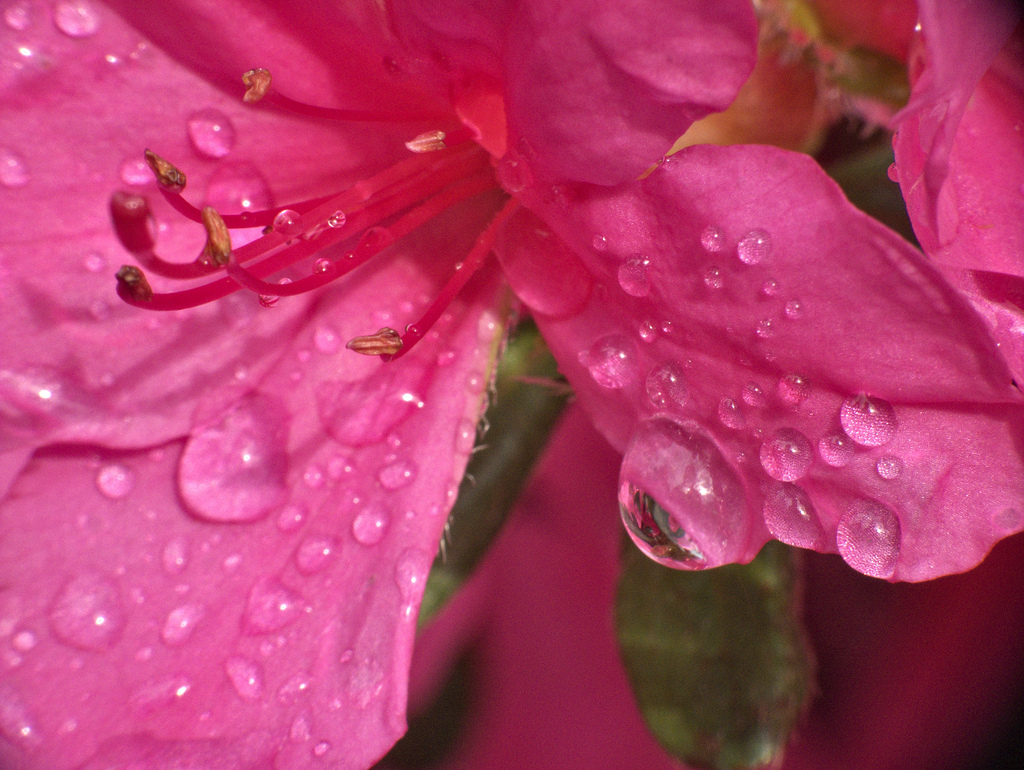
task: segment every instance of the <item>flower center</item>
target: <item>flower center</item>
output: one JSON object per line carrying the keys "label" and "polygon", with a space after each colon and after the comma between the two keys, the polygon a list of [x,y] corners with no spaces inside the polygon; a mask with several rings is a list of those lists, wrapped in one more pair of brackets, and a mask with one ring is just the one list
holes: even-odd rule
{"label": "flower center", "polygon": [[[132,306],[153,310],[182,310],[215,301],[244,288],[258,295],[261,305],[271,307],[282,297],[310,292],[344,276],[457,203],[498,188],[491,159],[505,152],[504,112],[497,93],[484,88],[465,91],[457,100],[457,111],[464,125],[452,131],[429,131],[405,143],[412,156],[333,195],[264,210],[223,215],[211,208],[197,209],[182,196],[187,176],[173,165],[147,149],[145,156],[165,199],[179,214],[206,227],[207,244],[192,263],[171,262],[158,256],[148,202],[141,196],[117,191],[109,202],[114,226],[122,245],[151,273],[176,280],[214,279],[170,294],[153,292],[141,268],[125,265],[117,273],[119,297]],[[480,235],[467,256],[453,264],[451,276],[424,314],[401,333],[389,328],[349,341],[350,350],[394,360],[416,345],[487,258],[501,227],[518,206],[514,199],[507,202]],[[331,109],[298,103],[273,89],[269,71],[258,69],[244,74],[245,102],[264,102],[288,111],[320,119],[372,122],[408,122],[439,118],[451,123],[453,116]],[[339,255],[325,253],[313,261],[310,274],[296,280],[267,281],[270,276],[343,242],[355,244]],[[229,230],[263,227],[262,237],[233,250]]]}

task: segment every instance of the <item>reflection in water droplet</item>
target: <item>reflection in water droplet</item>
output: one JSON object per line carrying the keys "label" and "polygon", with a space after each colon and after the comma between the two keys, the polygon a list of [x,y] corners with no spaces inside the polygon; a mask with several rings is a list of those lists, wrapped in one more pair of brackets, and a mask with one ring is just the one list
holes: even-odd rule
{"label": "reflection in water droplet", "polygon": [[184,570],[188,563],[189,553],[189,542],[183,537],[177,537],[168,542],[163,549],[162,558],[164,569],[169,575],[175,575],[179,574]]}
{"label": "reflection in water droplet", "polygon": [[681,368],[673,362],[667,361],[656,365],[649,374],[646,380],[646,389],[648,396],[653,404],[660,409],[667,409],[684,405],[688,398],[689,388]]}
{"label": "reflection in water droplet", "polygon": [[895,410],[888,401],[861,393],[846,399],[840,409],[840,422],[846,434],[857,443],[864,446],[880,446],[889,442],[896,433],[898,423]]}
{"label": "reflection in water droplet", "polygon": [[901,538],[901,529],[898,517],[887,507],[875,501],[863,499],[853,502],[839,522],[836,537],[839,552],[845,561],[856,570],[872,577],[886,578],[892,575],[897,565]]}
{"label": "reflection in water droplet", "polygon": [[888,455],[879,458],[876,464],[876,471],[881,478],[888,480],[896,479],[901,473],[903,469],[903,461],[897,457]]}
{"label": "reflection in water droplet", "polygon": [[0,185],[7,187],[21,187],[28,183],[30,176],[24,158],[13,150],[6,148],[0,148]]}
{"label": "reflection in water droplet", "polygon": [[600,386],[611,389],[619,389],[633,384],[638,377],[637,368],[638,351],[634,342],[622,334],[610,334],[596,341],[585,355],[585,363],[594,381]]}
{"label": "reflection in water droplet", "polygon": [[626,294],[635,297],[646,297],[650,291],[650,279],[648,273],[650,261],[647,257],[637,256],[631,258],[619,266],[617,273],[619,285]]}
{"label": "reflection in water droplet", "polygon": [[235,129],[229,117],[217,109],[205,108],[190,115],[187,122],[189,136],[195,149],[201,154],[214,159],[222,158],[230,153],[234,146],[235,140]]}
{"label": "reflection in water droplet", "polygon": [[746,427],[746,420],[736,401],[728,397],[723,397],[719,403],[717,411],[718,418],[725,427],[735,430],[740,430]]}
{"label": "reflection in water droplet", "polygon": [[289,419],[285,407],[275,399],[255,394],[243,400],[216,424],[200,428],[191,434],[179,461],[178,480],[181,495],[191,511],[201,518],[213,521],[248,522],[258,520],[284,503],[287,498],[287,442]]}
{"label": "reflection in water droplet", "polygon": [[232,656],[225,661],[225,671],[237,694],[244,700],[256,700],[262,695],[264,686],[264,675],[262,666],[258,663],[239,656]]}
{"label": "reflection in water droplet", "polygon": [[100,492],[105,496],[111,499],[119,499],[128,495],[135,486],[135,474],[130,468],[121,464],[109,464],[101,467],[96,475],[96,485]]}
{"label": "reflection in water droplet", "polygon": [[777,387],[778,395],[783,402],[791,406],[797,406],[805,401],[810,395],[812,387],[809,381],[801,375],[795,374],[789,374],[780,379]]}
{"label": "reflection in water droplet", "polygon": [[100,19],[98,13],[88,0],[60,0],[55,4],[53,13],[56,26],[69,37],[82,38],[92,36],[98,31]]}
{"label": "reflection in water droplet", "polygon": [[833,434],[822,437],[818,444],[818,452],[825,463],[833,467],[844,467],[852,460],[854,453],[854,446],[852,441],[846,436],[842,434]]}
{"label": "reflection in water droplet", "polygon": [[711,438],[661,417],[641,422],[623,459],[619,489],[620,512],[629,535],[645,553],[658,562],[672,567],[690,569],[715,566],[732,561],[746,540],[748,506],[742,484]]}
{"label": "reflection in water droplet", "polygon": [[334,542],[332,538],[325,536],[312,536],[305,539],[300,545],[295,554],[295,560],[298,570],[305,575],[311,575],[323,570],[329,563],[334,550]]}
{"label": "reflection in water droplet", "polygon": [[378,474],[378,479],[381,485],[386,489],[391,490],[395,490],[408,485],[414,481],[416,476],[416,465],[410,461],[399,460],[382,467]]}
{"label": "reflection in water droplet", "polygon": [[717,227],[709,224],[702,232],[700,237],[701,243],[704,249],[709,252],[714,253],[721,251],[725,245],[725,237],[723,232]]}
{"label": "reflection in water droplet", "polygon": [[781,483],[772,486],[765,499],[763,510],[764,519],[770,533],[781,542],[797,547],[822,551],[827,545],[826,534],[818,518],[817,513],[807,493],[799,486],[789,483]]}
{"label": "reflection in water droplet", "polygon": [[185,604],[170,611],[166,618],[161,635],[164,642],[169,646],[179,646],[185,643],[191,638],[196,626],[205,614],[204,606],[196,604]]}
{"label": "reflection in water droplet", "polygon": [[779,428],[762,444],[760,451],[760,461],[763,468],[771,477],[781,481],[795,481],[805,475],[813,459],[813,454],[810,442],[802,433],[791,428]]}
{"label": "reflection in water droplet", "polygon": [[49,614],[49,621],[55,636],[64,643],[80,649],[102,651],[111,648],[119,638],[124,626],[125,616],[119,589],[113,581],[97,573],[86,572],[68,581],[57,595]]}
{"label": "reflection in water droplet", "polygon": [[751,230],[742,237],[737,245],[737,254],[741,262],[748,265],[754,265],[764,262],[771,255],[772,245],[771,236],[766,230],[759,228]]}
{"label": "reflection in water droplet", "polygon": [[282,629],[295,621],[302,612],[302,597],[296,592],[269,578],[265,578],[256,582],[251,589],[247,601],[243,621],[243,629],[246,634],[253,635],[268,633]]}

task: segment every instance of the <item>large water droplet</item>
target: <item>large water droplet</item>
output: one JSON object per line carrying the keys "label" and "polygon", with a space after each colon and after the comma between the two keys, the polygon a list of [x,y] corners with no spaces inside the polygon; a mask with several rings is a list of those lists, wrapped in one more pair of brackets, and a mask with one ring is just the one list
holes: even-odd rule
{"label": "large water droplet", "polygon": [[734,399],[727,397],[723,397],[719,403],[717,411],[718,418],[725,427],[735,430],[741,430],[746,427],[746,420],[738,404]]}
{"label": "large water droplet", "polygon": [[343,210],[337,210],[327,218],[327,224],[329,228],[336,229],[343,227],[347,220],[347,216]]}
{"label": "large water droplet", "polygon": [[0,148],[0,185],[7,187],[21,187],[28,183],[30,178],[26,163],[23,157],[12,149]]}
{"label": "large water droplet", "polygon": [[805,475],[813,459],[813,454],[810,442],[802,433],[791,428],[779,428],[762,444],[760,451],[760,462],[765,471],[774,478],[781,481],[795,481]]}
{"label": "large water droplet", "polygon": [[135,474],[131,469],[122,464],[108,464],[102,466],[97,473],[96,482],[97,487],[102,494],[111,499],[119,499],[128,495],[135,486]]}
{"label": "large water droplet", "polygon": [[620,334],[610,334],[595,342],[584,356],[586,365],[595,382],[600,386],[611,389],[617,389],[629,386],[636,381],[638,352],[636,345],[631,339]]}
{"label": "large water droplet", "polygon": [[821,551],[827,546],[827,538],[814,507],[807,493],[799,486],[789,483],[780,483],[772,487],[766,496],[763,508],[763,514],[766,525],[772,536],[784,543],[797,547]]}
{"label": "large water droplet", "polygon": [[737,254],[741,262],[748,265],[753,265],[761,263],[767,260],[771,254],[772,246],[771,236],[765,229],[755,228],[746,233],[737,244]]}
{"label": "large water droplet", "polygon": [[206,190],[205,203],[224,213],[267,209],[273,207],[273,199],[267,182],[257,169],[251,163],[240,163],[236,164],[226,163],[216,169],[210,179]]}
{"label": "large water droplet", "polygon": [[382,539],[388,526],[389,518],[387,511],[377,505],[371,505],[360,512],[353,521],[352,529],[353,535],[358,542],[367,546],[375,545]]}
{"label": "large water droplet", "polygon": [[285,408],[276,399],[255,395],[246,398],[217,423],[200,429],[192,433],[180,458],[178,472],[179,490],[190,510],[199,517],[213,521],[248,522],[258,520],[284,503],[288,495],[286,483],[287,465],[287,442],[289,419]]}
{"label": "large water droplet", "polygon": [[187,122],[189,136],[195,149],[201,154],[214,159],[222,158],[230,153],[234,146],[235,140],[235,129],[229,117],[217,109],[211,108],[205,108],[190,115]]}
{"label": "large water droplet", "polygon": [[162,561],[165,571],[171,576],[179,574],[184,570],[188,563],[189,555],[189,542],[183,537],[177,537],[168,542],[163,549],[162,557]]}
{"label": "large water droplet", "polygon": [[653,559],[668,566],[690,569],[716,566],[732,561],[745,542],[748,523],[746,498],[741,481],[710,438],[670,420],[661,417],[641,422],[626,452],[620,476],[619,495],[620,511],[628,532],[640,548]]}
{"label": "large water droplet", "polygon": [[887,176],[890,181],[898,183],[899,181],[898,167],[897,167],[896,163],[890,163],[887,169]]}
{"label": "large water droplet", "polygon": [[620,265],[617,272],[618,281],[620,286],[625,293],[634,297],[646,297],[650,291],[650,284],[649,271],[650,261],[647,257],[637,256],[629,259]]}
{"label": "large water droplet", "polygon": [[683,371],[678,365],[670,361],[666,361],[655,366],[649,374],[646,380],[646,389],[648,396],[653,404],[660,409],[668,409],[684,405],[688,398],[689,390]]}
{"label": "large water droplet", "polygon": [[117,585],[111,580],[97,573],[86,572],[68,581],[57,595],[49,613],[49,621],[55,636],[64,643],[80,649],[101,651],[109,649],[117,642],[124,627],[125,615],[122,600]]}
{"label": "large water droplet", "polygon": [[243,621],[243,629],[245,633],[252,635],[268,633],[282,629],[295,621],[302,612],[302,596],[269,577],[256,582],[251,589],[247,601]]}
{"label": "large water droplet", "polygon": [[833,467],[844,467],[852,460],[854,453],[854,446],[852,441],[846,436],[842,434],[833,434],[822,437],[818,444],[818,452],[825,463]]}
{"label": "large water droplet", "polygon": [[238,656],[231,656],[225,662],[225,671],[238,696],[245,700],[256,700],[262,695],[264,686],[264,674],[262,666],[257,662]]}
{"label": "large water droplet", "polygon": [[845,561],[856,570],[873,577],[886,578],[892,575],[897,565],[901,538],[901,529],[898,517],[887,507],[875,501],[866,499],[853,502],[839,522],[836,537],[839,552]]}
{"label": "large water droplet", "polygon": [[776,389],[781,400],[788,405],[794,407],[804,402],[810,395],[812,388],[810,383],[806,378],[801,375],[795,374],[789,374],[781,378]]}
{"label": "large water droplet", "polygon": [[0,734],[14,744],[32,748],[39,746],[42,742],[42,738],[39,733],[34,720],[28,708],[17,691],[7,683],[0,682]]}
{"label": "large water droplet", "polygon": [[723,232],[717,226],[709,225],[702,232],[700,238],[701,243],[704,249],[709,252],[714,253],[722,251],[725,245],[725,237]]}
{"label": "large water droplet", "polygon": [[861,393],[846,399],[840,409],[840,422],[847,435],[857,443],[864,446],[880,446],[889,442],[896,433],[898,423],[895,410],[888,401]]}
{"label": "large water droplet", "polygon": [[321,571],[328,565],[333,554],[335,545],[332,537],[324,536],[310,536],[301,543],[295,554],[295,560],[298,570],[305,575],[311,575]]}
{"label": "large water droplet", "polygon": [[59,0],[54,7],[54,21],[57,27],[68,36],[76,38],[82,38],[92,36],[98,31],[100,19],[98,13],[88,0]]}
{"label": "large water droplet", "polygon": [[399,460],[382,467],[378,474],[378,479],[380,483],[385,489],[394,490],[404,487],[411,483],[415,480],[417,469],[415,464],[411,461]]}
{"label": "large water droplet", "polygon": [[205,614],[204,606],[197,604],[186,604],[175,608],[168,613],[161,634],[163,641],[169,646],[179,646],[185,644],[191,637],[197,625]]}

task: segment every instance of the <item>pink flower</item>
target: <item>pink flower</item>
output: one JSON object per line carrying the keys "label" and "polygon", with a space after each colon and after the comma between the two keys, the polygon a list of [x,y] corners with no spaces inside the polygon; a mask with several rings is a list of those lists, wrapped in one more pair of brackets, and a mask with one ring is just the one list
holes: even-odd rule
{"label": "pink flower", "polygon": [[[12,43],[3,53],[3,231],[2,502],[0,509],[0,762],[29,767],[104,767],[111,763],[366,767],[405,729],[406,675],[424,580],[474,438],[511,300],[489,265],[456,294],[444,287],[457,261],[496,249],[505,279],[535,316],[598,428],[625,457],[620,493],[634,537],[661,560],[702,567],[750,559],[769,537],[841,555],[860,572],[915,581],[970,568],[1003,536],[1022,528],[1021,398],[990,332],[964,299],[918,252],[854,209],[809,158],[766,147],[689,147],[637,181],[693,120],[728,104],[753,63],[755,25],[744,3],[530,4],[392,3],[385,18],[376,7],[238,2],[97,5],[59,2],[52,22],[33,4],[5,16]],[[163,255],[198,253],[202,234],[145,188],[135,157],[147,145],[181,163],[208,204],[224,213],[291,206],[315,222],[322,246],[374,225],[395,227],[457,187],[456,203],[349,277],[266,310],[246,291],[180,314],[148,313],[117,303],[108,269],[123,258],[110,233],[105,198],[122,183],[144,189],[162,227],[156,249]],[[237,103],[237,76],[255,64],[270,66],[280,90],[313,104],[357,105],[425,120],[337,126]],[[460,120],[495,159],[496,178],[521,207],[505,207],[486,153],[470,144],[411,162],[403,144],[422,130],[460,131]],[[402,360],[386,364],[341,349],[352,338],[409,323]],[[286,240],[273,233],[238,250],[228,269],[265,295],[252,264]],[[325,283],[345,262],[339,246],[333,264],[289,271],[296,284]],[[374,186],[388,167],[398,169],[395,211]],[[362,258],[387,245],[372,231],[347,247]],[[151,269],[147,230],[130,244]],[[154,277],[158,295],[176,289]]]}

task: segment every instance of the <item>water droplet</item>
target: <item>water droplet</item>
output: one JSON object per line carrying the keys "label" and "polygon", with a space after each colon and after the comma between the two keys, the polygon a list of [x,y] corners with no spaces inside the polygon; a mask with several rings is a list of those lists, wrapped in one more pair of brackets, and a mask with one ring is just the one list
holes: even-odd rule
{"label": "water droplet", "polygon": [[497,173],[499,181],[506,191],[512,194],[518,193],[534,184],[533,174],[526,160],[516,151],[508,151],[499,161],[497,167]]}
{"label": "water droplet", "polygon": [[407,604],[411,602],[421,594],[432,562],[432,556],[423,551],[415,548],[409,548],[402,553],[395,567],[395,581],[400,591],[403,602]]}
{"label": "water droplet", "polygon": [[596,341],[584,356],[586,365],[592,377],[598,385],[611,389],[627,387],[636,381],[638,351],[635,344],[631,339],[619,334],[611,334]]}
{"label": "water droplet", "polygon": [[20,652],[27,652],[32,650],[37,644],[37,637],[30,631],[26,630],[15,634],[11,641],[11,646]]}
{"label": "water droplet", "polygon": [[781,481],[795,481],[805,475],[813,459],[813,454],[810,442],[802,433],[791,428],[780,428],[773,432],[770,438],[763,442],[759,453],[761,465],[771,477]]}
{"label": "water droplet", "polygon": [[15,31],[24,31],[32,24],[32,13],[30,3],[26,0],[22,0],[12,4],[5,9],[3,14],[6,25],[11,29]]}
{"label": "water droplet", "polygon": [[68,36],[75,38],[82,38],[92,36],[98,31],[100,19],[96,11],[88,0],[59,0],[54,7],[54,21],[57,27]]}
{"label": "water droplet", "polygon": [[335,544],[332,538],[325,536],[310,536],[303,541],[295,552],[295,560],[298,570],[305,575],[311,575],[323,570],[328,564],[334,551]]}
{"label": "water droplet", "polygon": [[300,220],[301,215],[296,211],[289,209],[283,209],[278,212],[273,221],[273,230],[288,238],[294,237],[300,233],[302,226]]}
{"label": "water droplet", "polygon": [[646,389],[648,396],[653,404],[660,409],[667,409],[684,405],[688,398],[689,390],[682,368],[670,361],[659,364],[651,370],[646,380]]}
{"label": "water droplet", "polygon": [[262,666],[258,663],[239,656],[231,656],[225,662],[225,671],[237,694],[244,700],[256,700],[262,696],[264,685],[264,675]]}
{"label": "water droplet", "polygon": [[382,441],[390,432],[425,404],[418,394],[427,383],[423,378],[423,371],[414,367],[380,367],[377,371],[364,379],[353,383],[327,381],[318,386],[316,392],[318,413],[323,426],[334,439],[348,446],[364,446]]}
{"label": "water droplet", "polygon": [[744,403],[752,407],[759,409],[764,407],[767,402],[766,396],[760,386],[755,382],[749,382],[744,385],[741,393],[741,397]]}
{"label": "water droplet", "polygon": [[671,567],[693,569],[716,566],[734,560],[736,549],[746,543],[747,505],[742,483],[711,439],[664,418],[654,418],[640,424],[623,459],[619,488],[620,513],[627,530],[638,547],[654,560]]}
{"label": "water droplet", "polygon": [[172,609],[167,616],[161,634],[163,641],[169,646],[179,646],[184,644],[191,638],[196,626],[205,614],[204,606],[197,604],[187,604]]}
{"label": "water droplet", "polygon": [[264,634],[279,630],[294,622],[302,612],[302,597],[296,592],[269,578],[265,578],[256,582],[251,589],[247,601],[243,621],[243,631],[250,635]]}
{"label": "water droplet", "polygon": [[795,407],[804,402],[810,395],[812,387],[809,381],[801,375],[795,374],[790,374],[781,378],[777,387],[778,394],[781,400],[788,405]]}
{"label": "water droplet", "polygon": [[762,319],[757,324],[755,328],[755,334],[758,338],[765,339],[769,338],[774,335],[774,329],[772,319]]}
{"label": "water droplet", "polygon": [[746,420],[736,401],[728,397],[723,397],[719,403],[717,411],[718,418],[725,427],[735,430],[740,430],[746,427]]}
{"label": "water droplet", "polygon": [[325,257],[320,257],[314,263],[313,268],[313,272],[321,274],[331,274],[336,272],[337,268],[335,264],[332,260]]}
{"label": "water droplet", "polygon": [[293,721],[290,728],[289,733],[290,740],[294,742],[304,742],[310,740],[311,736],[309,721],[305,715],[300,714]]}
{"label": "water droplet", "polygon": [[897,565],[901,536],[900,522],[896,514],[887,507],[875,501],[866,499],[853,502],[840,520],[836,534],[838,549],[844,560],[857,571],[873,577],[886,578],[892,575]]}
{"label": "water droplet", "polygon": [[896,433],[898,423],[895,410],[888,401],[861,393],[846,399],[840,409],[840,422],[846,434],[857,443],[864,446],[880,446],[889,442]]}
{"label": "water droplet", "polygon": [[325,476],[321,467],[315,464],[311,464],[305,470],[303,474],[303,481],[306,486],[311,489],[318,489],[322,488],[325,482]]}
{"label": "water droplet", "polygon": [[292,676],[281,685],[277,692],[277,699],[283,705],[289,705],[295,702],[299,696],[310,688],[312,682],[310,677],[303,673],[299,673]]}
{"label": "water droplet", "polygon": [[844,467],[852,460],[854,453],[854,444],[847,436],[840,434],[833,434],[822,437],[818,444],[818,452],[824,462],[833,467]]}
{"label": "water droplet", "polygon": [[100,492],[105,496],[111,499],[119,499],[128,495],[135,486],[135,474],[130,468],[121,464],[109,464],[101,467],[96,475],[96,484]]}
{"label": "water droplet", "polygon": [[774,296],[779,293],[780,287],[778,281],[774,279],[768,279],[763,285],[761,290],[764,295],[770,297]]}
{"label": "water droplet", "polygon": [[283,532],[291,532],[298,528],[304,521],[308,512],[304,506],[300,504],[293,504],[285,507],[281,510],[278,516],[277,523],[278,528]]}
{"label": "water droplet", "polygon": [[595,250],[601,252],[606,251],[608,246],[606,237],[599,234],[594,234],[592,241],[592,245]]}
{"label": "water droplet", "polygon": [[707,267],[703,274],[703,281],[708,288],[717,290],[723,288],[724,284],[721,268],[715,265]]}
{"label": "water droplet", "polygon": [[188,133],[194,147],[200,154],[210,158],[218,159],[227,156],[234,147],[235,139],[235,129],[229,117],[219,110],[212,108],[206,108],[195,112],[189,116],[187,123]]}
{"label": "water droplet", "polygon": [[64,643],[80,649],[102,651],[111,648],[119,638],[124,626],[125,618],[122,600],[117,585],[111,580],[97,573],[86,572],[68,581],[58,593],[49,613],[49,621],[55,636]]}
{"label": "water droplet", "polygon": [[189,542],[183,537],[177,537],[168,542],[163,549],[162,558],[162,563],[167,574],[172,575],[180,574],[184,570],[188,563],[189,555]]}
{"label": "water droplet", "polygon": [[17,691],[12,686],[0,681],[0,734],[12,743],[33,748],[38,746],[43,742],[34,720],[28,708]]}
{"label": "water droplet", "polygon": [[631,258],[619,266],[617,275],[619,284],[623,291],[627,294],[634,297],[646,297],[650,291],[650,282],[648,271],[650,261],[647,257],[638,256]]}
{"label": "water droplet", "polygon": [[272,195],[265,179],[252,163],[223,163],[215,170],[208,183],[206,193],[206,205],[212,206],[222,213],[230,213],[243,211],[268,209],[273,207]]}
{"label": "water droplet", "polygon": [[650,343],[656,340],[658,335],[658,329],[655,323],[650,320],[642,322],[638,329],[638,334],[644,342]]}
{"label": "water droplet", "polygon": [[329,326],[319,325],[314,332],[314,345],[321,353],[328,354],[332,354],[338,351],[341,346],[341,339],[335,330]]}
{"label": "water droplet", "polygon": [[119,173],[121,180],[126,184],[134,186],[142,186],[154,181],[154,177],[152,172],[144,160],[138,157],[129,157],[122,162]]}
{"label": "water droplet", "polygon": [[386,510],[377,506],[371,506],[362,510],[355,518],[352,525],[353,535],[358,542],[367,546],[375,545],[384,537],[389,521],[389,516]]}
{"label": "water droplet", "polygon": [[709,224],[702,232],[700,238],[701,244],[706,251],[713,253],[722,251],[725,245],[725,237],[723,232],[717,227]]}
{"label": "water droplet", "polygon": [[255,394],[243,400],[216,424],[203,427],[191,434],[179,461],[178,480],[181,495],[191,511],[201,518],[212,521],[252,522],[261,518],[284,503],[287,498],[287,440],[289,421],[285,407],[275,399]]}
{"label": "water droplet", "polygon": [[765,229],[755,228],[746,233],[737,244],[737,254],[741,262],[748,265],[754,265],[763,262],[770,256],[772,248],[771,236]]}
{"label": "water droplet", "polygon": [[349,694],[357,706],[364,709],[379,695],[383,688],[384,682],[384,671],[382,665],[375,657],[364,657],[356,668],[351,672],[348,687]]}
{"label": "water droplet", "polygon": [[378,474],[378,479],[380,483],[385,489],[394,490],[406,486],[415,480],[417,468],[415,464],[410,461],[404,461],[400,460],[382,467]]}
{"label": "water droplet", "polygon": [[763,508],[763,516],[769,532],[779,541],[797,547],[822,551],[827,545],[826,534],[818,518],[817,513],[807,493],[799,486],[789,483],[781,483],[772,486],[766,497]]}
{"label": "water droplet", "polygon": [[0,185],[11,188],[23,186],[28,183],[30,176],[24,158],[13,150],[6,148],[0,148]]}
{"label": "water droplet", "polygon": [[903,469],[903,462],[897,457],[888,455],[879,458],[876,464],[876,471],[881,478],[888,480],[896,479],[901,473]]}
{"label": "water droplet", "polygon": [[88,272],[95,273],[99,273],[107,267],[107,260],[100,254],[96,252],[90,252],[83,260],[83,266]]}
{"label": "water droplet", "polygon": [[789,300],[784,307],[784,312],[786,317],[791,320],[796,320],[803,316],[804,308],[801,302],[797,300]]}
{"label": "water droplet", "polygon": [[172,705],[182,698],[191,690],[192,684],[188,678],[179,675],[167,678],[142,687],[131,694],[128,701],[134,711],[144,714],[149,714]]}
{"label": "water droplet", "polygon": [[899,183],[898,169],[896,163],[891,163],[887,169],[887,175],[891,182]]}
{"label": "water droplet", "polygon": [[330,228],[340,228],[344,226],[347,218],[345,212],[341,210],[337,210],[327,219],[327,223]]}
{"label": "water droplet", "polygon": [[312,752],[316,757],[322,757],[329,751],[331,746],[330,742],[326,741],[320,741],[313,747]]}

